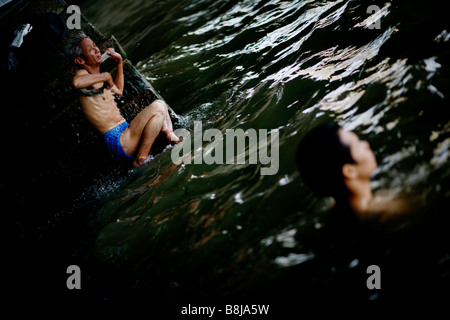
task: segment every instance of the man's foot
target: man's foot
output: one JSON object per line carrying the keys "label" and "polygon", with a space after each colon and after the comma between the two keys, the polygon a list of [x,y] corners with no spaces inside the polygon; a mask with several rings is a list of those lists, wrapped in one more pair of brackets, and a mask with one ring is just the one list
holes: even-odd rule
{"label": "man's foot", "polygon": [[146,156],[139,156],[141,157],[136,157],[136,158],[133,163],[133,166],[136,168],[141,166],[148,158],[148,156],[144,157]]}
{"label": "man's foot", "polygon": [[173,133],[175,132],[171,132],[167,133],[167,139],[171,142],[169,143],[175,144],[181,141],[182,140]]}

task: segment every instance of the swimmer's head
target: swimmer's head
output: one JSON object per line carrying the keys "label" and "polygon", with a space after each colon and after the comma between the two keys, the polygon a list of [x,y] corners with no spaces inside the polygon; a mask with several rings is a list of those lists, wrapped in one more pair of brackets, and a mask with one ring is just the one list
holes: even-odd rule
{"label": "swimmer's head", "polygon": [[372,172],[376,169],[377,165],[374,155],[368,143],[359,139],[357,135],[334,124],[325,124],[317,127],[307,134],[301,142],[297,151],[297,163],[303,179],[317,194],[337,198],[348,197],[351,193],[348,187],[349,182],[355,179],[360,179],[369,180]]}
{"label": "swimmer's head", "polygon": [[79,34],[70,39],[66,49],[69,56],[78,66],[84,67],[85,65],[93,67],[100,65],[103,59],[102,58],[101,52],[94,42],[90,38],[84,34]]}

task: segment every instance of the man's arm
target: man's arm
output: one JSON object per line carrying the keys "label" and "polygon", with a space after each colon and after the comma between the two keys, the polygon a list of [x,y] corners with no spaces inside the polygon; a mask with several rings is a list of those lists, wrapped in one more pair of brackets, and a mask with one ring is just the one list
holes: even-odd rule
{"label": "man's arm", "polygon": [[116,75],[115,80],[115,84],[117,88],[119,92],[116,90],[113,92],[119,95],[122,95],[124,86],[123,62],[121,55],[113,50],[112,48],[109,48],[105,50],[105,53],[108,53],[111,59],[113,59],[117,61]]}
{"label": "man's arm", "polygon": [[111,76],[108,72],[104,72],[99,74],[92,75],[94,74],[90,74],[85,70],[79,70],[76,74],[73,80],[73,86],[77,89],[81,89],[92,86],[93,85],[97,83],[106,82],[108,82],[109,86],[114,86],[114,83]]}

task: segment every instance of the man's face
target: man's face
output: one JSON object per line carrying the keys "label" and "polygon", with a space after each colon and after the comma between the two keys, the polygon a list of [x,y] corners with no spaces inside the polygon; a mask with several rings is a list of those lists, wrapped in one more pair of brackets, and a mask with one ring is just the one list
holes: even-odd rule
{"label": "man's face", "polygon": [[377,163],[373,151],[372,151],[368,142],[360,140],[358,136],[355,133],[341,129],[338,132],[338,134],[340,139],[343,144],[349,147],[352,157],[355,162],[355,167],[360,177],[369,178],[372,172],[377,168]]}
{"label": "man's face", "polygon": [[100,50],[92,40],[88,38],[84,38],[81,43],[81,47],[83,52],[83,57],[82,57],[86,64],[87,65],[92,66],[96,66],[101,64],[102,60],[102,56]]}

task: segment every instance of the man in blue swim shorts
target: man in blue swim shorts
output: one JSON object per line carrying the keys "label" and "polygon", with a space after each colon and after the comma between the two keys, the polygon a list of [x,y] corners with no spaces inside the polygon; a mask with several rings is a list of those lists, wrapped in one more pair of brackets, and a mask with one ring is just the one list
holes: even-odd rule
{"label": "man in blue swim shorts", "polygon": [[110,48],[105,50],[109,57],[117,61],[117,70],[115,79],[113,80],[111,74],[107,72],[100,73],[100,65],[103,61],[101,52],[94,42],[83,33],[72,38],[67,47],[68,52],[80,68],[73,79],[73,85],[80,93],[81,107],[87,118],[102,135],[109,150],[120,159],[131,159],[136,167],[141,165],[148,157],[151,148],[160,131],[164,133],[170,142],[176,143],[181,140],[174,134],[171,121],[166,103],[161,100],[156,100],[144,109],[129,123],[123,118],[114,100],[114,95],[122,95],[124,83],[122,56]]}

